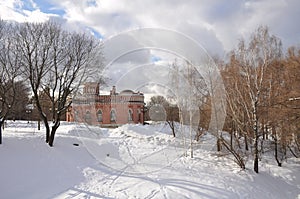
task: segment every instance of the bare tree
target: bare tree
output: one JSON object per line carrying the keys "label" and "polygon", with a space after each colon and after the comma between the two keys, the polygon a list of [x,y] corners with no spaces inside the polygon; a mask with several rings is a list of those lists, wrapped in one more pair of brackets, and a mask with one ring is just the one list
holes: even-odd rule
{"label": "bare tree", "polygon": [[169,103],[168,106],[165,107],[167,115],[167,116],[166,120],[170,128],[171,128],[173,137],[176,137],[177,132],[176,134],[177,125],[179,122],[179,109],[177,105],[174,105]]}
{"label": "bare tree", "polygon": [[282,85],[285,87],[283,89],[287,92],[284,96],[285,100],[284,102],[284,106],[287,110],[285,115],[283,117],[288,121],[284,123],[287,124],[287,129],[286,131],[290,132],[288,141],[289,141],[288,147],[291,153],[296,157],[300,157],[300,99],[300,49],[293,47],[289,47],[287,56],[283,64],[284,72],[285,76],[284,80],[287,83]]}
{"label": "bare tree", "polygon": [[[45,124],[46,130],[46,141],[52,147],[56,131],[60,124],[61,118],[71,104],[71,94],[74,94],[83,80],[88,77],[93,67],[97,68],[95,60],[99,61],[101,51],[99,41],[90,36],[79,33],[72,33],[65,31],[57,24],[50,22],[45,23],[35,24],[28,23],[22,24],[19,27],[16,38],[18,42],[22,58],[22,66],[24,67],[26,78],[29,79],[35,102],[41,118]],[[39,92],[44,92],[48,97],[51,103],[51,110],[52,114],[50,119],[45,113],[47,107],[42,106],[43,103]],[[52,121],[51,128],[49,121]]]}
{"label": "bare tree", "polygon": [[43,108],[39,99],[39,92],[42,86],[42,81],[45,76],[51,68],[51,60],[50,49],[54,39],[56,35],[49,35],[51,27],[41,23],[34,24],[28,23],[19,24],[17,28],[18,28],[15,34],[15,39],[17,42],[19,53],[22,59],[22,65],[24,72],[24,78],[28,80],[34,97],[34,101],[39,113],[40,117],[44,122],[46,129],[46,142],[49,143],[50,132],[50,128],[45,114]]}
{"label": "bare tree", "polygon": [[17,96],[20,94],[17,91],[17,82],[21,80],[18,78],[21,72],[19,66],[19,57],[15,48],[14,41],[10,37],[13,32],[13,26],[10,24],[3,22],[5,21],[0,20],[0,145],[2,142],[2,127],[7,117],[11,111],[11,108],[15,105]]}
{"label": "bare tree", "polygon": [[156,108],[161,108],[165,111],[160,113],[162,115],[153,119],[156,119],[165,120],[169,126],[172,131],[172,134],[175,138],[176,136],[176,123],[180,122],[179,121],[179,111],[177,105],[169,103],[166,98],[162,96],[154,96],[150,98],[150,102],[148,104],[148,111],[150,108],[150,110],[154,108],[154,110],[156,105],[158,107]]}
{"label": "bare tree", "polygon": [[[76,93],[78,88],[86,78],[90,75],[91,69],[93,66],[95,58],[100,55],[101,51],[98,47],[99,43],[91,37],[81,34],[75,33],[63,35],[62,40],[67,39],[66,43],[55,42],[54,49],[53,47],[54,53],[53,66],[47,75],[48,78],[44,82],[43,89],[50,85],[49,97],[52,103],[52,120],[54,124],[52,128],[50,136],[49,145],[52,146],[56,130],[59,126],[62,115],[65,113],[71,104],[72,101],[68,99],[70,99],[72,93]],[[62,48],[61,52],[59,52],[58,48]]]}
{"label": "bare tree", "polygon": [[[184,147],[190,150],[190,156],[193,157],[193,144],[195,140],[198,140],[198,134],[200,127],[200,110],[203,104],[205,98],[207,97],[208,93],[204,80],[197,70],[193,64],[187,61],[181,64],[180,65],[176,59],[170,66],[170,88],[172,88],[172,97],[176,101],[178,108],[178,112],[180,124],[180,128],[179,132],[181,136],[183,136]],[[186,140],[189,140],[189,148],[186,141]]]}
{"label": "bare tree", "polygon": [[[223,146],[233,155],[237,164],[243,169],[245,169],[245,159],[246,151],[248,151],[248,142],[247,123],[245,119],[245,112],[243,107],[247,107],[247,100],[245,100],[245,95],[241,91],[245,90],[241,86],[241,80],[239,72],[239,65],[233,63],[235,58],[231,57],[231,62],[225,68],[222,72],[222,74],[226,88],[227,112],[226,110],[227,116],[226,121],[224,127],[224,131],[230,133],[230,140],[228,140],[228,135],[226,140],[223,136],[221,141]],[[241,138],[245,139],[244,140],[244,144],[245,148],[243,150]]]}
{"label": "bare tree", "polygon": [[274,61],[281,57],[281,41],[274,36],[270,36],[269,32],[267,27],[259,27],[256,31],[252,36],[250,41],[248,45],[242,40],[240,41],[239,46],[235,54],[236,62],[239,66],[239,74],[242,81],[242,85],[243,90],[237,90],[240,96],[240,98],[244,99],[242,108],[245,113],[247,118],[248,124],[253,135],[254,161],[254,171],[258,173],[258,169],[259,149],[258,145],[260,134],[261,136],[260,127],[260,120],[261,106],[263,105],[263,101],[266,96],[263,95],[264,86],[266,79],[266,69],[272,65]]}
{"label": "bare tree", "polygon": [[300,102],[297,98],[297,96],[300,96],[299,86],[300,82],[299,75],[300,64],[299,60],[300,54],[296,53],[295,48],[290,48],[288,51],[287,57],[282,61],[275,64],[268,70],[268,75],[269,83],[267,91],[269,92],[269,97],[267,100],[267,104],[266,108],[268,120],[268,126],[270,135],[273,139],[274,149],[274,156],[278,166],[282,166],[283,159],[287,158],[288,154],[287,155],[288,149],[295,156],[297,157],[296,151],[297,147],[297,138],[299,138],[299,123],[300,119],[299,116]]}

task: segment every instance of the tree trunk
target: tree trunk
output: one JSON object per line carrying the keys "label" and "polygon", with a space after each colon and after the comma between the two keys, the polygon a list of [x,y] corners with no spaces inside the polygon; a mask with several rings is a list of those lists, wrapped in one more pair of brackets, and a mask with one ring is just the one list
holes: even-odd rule
{"label": "tree trunk", "polygon": [[298,157],[296,154],[289,145],[287,146],[292,154],[295,158],[299,158]]}
{"label": "tree trunk", "polygon": [[278,156],[278,147],[277,138],[274,139],[275,149],[274,148],[275,152],[274,150],[275,153],[274,153],[276,161],[279,167],[283,166],[281,165],[283,164],[279,161]]}
{"label": "tree trunk", "polygon": [[50,147],[53,147],[54,139],[56,131],[57,130],[54,130],[53,126],[51,132],[49,139],[49,142],[48,143]]}
{"label": "tree trunk", "polygon": [[266,137],[265,132],[265,127],[264,122],[263,120],[262,129],[262,139],[265,140],[265,135]]}
{"label": "tree trunk", "polygon": [[217,140],[217,151],[220,152],[221,150],[221,138],[218,137]]}
{"label": "tree trunk", "polygon": [[193,157],[193,146],[191,141],[191,147],[190,145],[191,149],[190,155],[192,159]]}
{"label": "tree trunk", "polygon": [[241,149],[241,145],[239,139],[240,136],[238,135],[241,133],[237,132],[234,132],[233,136],[234,134],[234,137],[233,137],[239,149]]}
{"label": "tree trunk", "polygon": [[46,143],[49,143],[50,139],[50,129],[47,118],[46,117],[42,117],[42,119],[44,123],[46,130]]}
{"label": "tree trunk", "polygon": [[52,127],[51,132],[49,139],[49,143],[48,141],[50,147],[53,147],[54,140],[55,136],[55,134],[57,130],[60,125],[60,121],[56,121]]}
{"label": "tree trunk", "polygon": [[189,124],[190,122],[189,126],[190,125],[189,129],[190,139],[190,148],[191,152],[190,155],[192,159],[193,157],[193,139],[194,139],[192,135],[192,116],[193,116],[191,111],[189,111]]}
{"label": "tree trunk", "polygon": [[230,150],[233,150],[233,130],[231,130],[230,137]]}
{"label": "tree trunk", "polygon": [[172,131],[173,137],[176,137],[175,130],[174,120],[173,122],[172,120]]}
{"label": "tree trunk", "polygon": [[258,172],[258,163],[259,157],[258,142],[259,136],[258,131],[259,133],[258,115],[257,116],[258,99],[259,93],[257,93],[257,94],[254,101],[253,106],[253,122],[254,138],[254,170],[257,174]]}
{"label": "tree trunk", "polygon": [[40,130],[40,119],[38,119],[38,130]]}
{"label": "tree trunk", "polygon": [[175,126],[174,121],[170,120],[171,121],[167,121],[168,124],[172,131],[173,138],[174,137],[176,137],[175,130]]}
{"label": "tree trunk", "polygon": [[258,172],[258,147],[257,149],[258,145],[258,142],[256,138],[254,142],[254,149],[255,147],[254,151],[255,149],[254,154],[254,170],[257,174]]}
{"label": "tree trunk", "polygon": [[3,120],[0,120],[0,144],[2,144],[2,130]]}
{"label": "tree trunk", "polygon": [[259,154],[257,153],[259,153],[258,148],[258,131],[257,126],[257,122],[256,120],[254,127],[255,138],[254,141],[254,170],[257,174],[258,172],[258,161],[259,157],[258,159]]}
{"label": "tree trunk", "polygon": [[260,145],[261,153],[264,154],[264,140],[261,140]]}
{"label": "tree trunk", "polygon": [[232,151],[231,148],[227,142],[223,139],[221,137],[220,141],[221,145],[222,143],[224,147],[225,146],[226,149],[234,156],[236,161],[235,161],[240,167],[240,168],[244,170],[246,167],[245,168],[245,163],[243,158],[237,151],[233,149]]}
{"label": "tree trunk", "polygon": [[245,146],[245,150],[248,151],[249,150],[248,143],[247,135],[248,134],[244,133],[244,138]]}
{"label": "tree trunk", "polygon": [[278,144],[277,133],[275,127],[272,127],[274,142],[274,146],[275,144],[274,149],[274,153],[275,159],[279,167],[283,166],[281,165],[283,164],[279,161],[278,156]]}
{"label": "tree trunk", "polygon": [[46,143],[49,143],[50,133],[50,128],[48,122],[47,116],[44,113],[42,107],[41,103],[40,105],[38,90],[36,88],[34,91],[34,96],[36,101],[35,103],[37,107],[40,117],[44,123],[46,130]]}

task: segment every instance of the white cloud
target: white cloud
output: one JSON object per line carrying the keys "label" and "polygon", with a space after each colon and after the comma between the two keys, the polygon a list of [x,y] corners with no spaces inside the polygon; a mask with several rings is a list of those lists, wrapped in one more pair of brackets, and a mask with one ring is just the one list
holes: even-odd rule
{"label": "white cloud", "polygon": [[24,15],[25,15],[23,20],[29,22],[44,22],[48,20],[49,20],[50,17],[53,17],[57,15],[47,14],[46,14],[42,12],[38,9],[33,11],[25,10],[23,11]]}
{"label": "white cloud", "polygon": [[[211,53],[221,54],[225,51],[231,50],[242,36],[246,37],[260,25],[268,25],[273,33],[282,39],[284,44],[290,45],[299,43],[300,27],[293,22],[300,18],[300,13],[298,10],[300,3],[298,0],[264,0],[258,1],[248,0],[244,1],[236,0],[225,1],[213,0],[192,0],[188,1],[176,0],[167,0],[165,1],[157,0],[65,0],[52,0],[53,6],[64,10],[63,18],[69,23],[90,27],[99,32],[106,38],[117,33],[135,28],[146,27],[158,27],[177,30],[194,38],[205,46]],[[21,10],[24,5],[24,1],[16,0],[8,1],[0,0],[1,18],[19,21],[43,21],[54,16],[42,12],[38,9],[39,5],[33,0],[28,0],[26,4],[30,3],[34,9],[32,10]]]}
{"label": "white cloud", "polygon": [[36,3],[32,0],[30,0],[26,2],[19,0],[14,0],[8,1],[4,0],[0,0],[0,8],[1,12],[0,14],[0,18],[4,20],[10,20],[20,22],[44,22],[48,20],[52,17],[57,17],[57,15],[55,14],[50,14],[41,12]]}
{"label": "white cloud", "polygon": [[[270,32],[281,38],[285,46],[296,45],[300,43],[300,26],[298,26],[297,21],[300,17],[299,9],[300,5],[300,0],[231,0],[227,1],[213,0],[190,0],[188,1],[180,0],[77,0],[52,0],[51,5],[57,10],[63,10],[59,19],[63,21],[65,28],[69,29],[93,32],[96,30],[103,36],[105,41],[121,32],[144,27],[153,27],[174,30],[194,39],[204,47],[212,56],[217,55],[222,56],[235,47],[241,37],[248,38],[251,33],[260,25],[266,25],[270,27]],[[1,18],[10,20],[23,21],[43,21],[58,15],[44,13],[39,9],[40,5],[34,0],[27,0],[27,4],[31,4],[32,9],[25,9],[24,1],[16,0],[7,1],[5,0],[0,0]],[[162,61],[168,61],[175,56],[151,50],[142,50],[138,53],[129,53],[116,62],[114,67],[121,67],[112,73],[112,79],[117,79],[122,74],[126,73],[131,68],[128,66],[141,65],[152,61],[150,59],[156,56],[162,59]],[[123,38],[123,42],[116,42],[106,56],[110,60],[118,55],[126,49],[132,49],[146,46],[139,43],[140,38]],[[171,49],[175,49],[179,46],[189,50],[189,45],[182,45],[186,41],[178,37],[173,38],[174,42],[164,43],[170,39],[170,35],[162,35],[149,34],[147,37],[150,46],[151,42],[161,43],[164,48]],[[128,73],[127,79],[140,79],[147,78],[145,74],[136,69]],[[192,49],[191,52],[197,52]]]}

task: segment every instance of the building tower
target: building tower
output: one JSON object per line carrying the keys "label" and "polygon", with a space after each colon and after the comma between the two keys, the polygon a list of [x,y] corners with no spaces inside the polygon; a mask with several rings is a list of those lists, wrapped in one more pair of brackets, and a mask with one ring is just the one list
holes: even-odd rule
{"label": "building tower", "polygon": [[88,82],[84,84],[83,94],[85,95],[94,96],[98,96],[99,94],[99,83],[93,82]]}

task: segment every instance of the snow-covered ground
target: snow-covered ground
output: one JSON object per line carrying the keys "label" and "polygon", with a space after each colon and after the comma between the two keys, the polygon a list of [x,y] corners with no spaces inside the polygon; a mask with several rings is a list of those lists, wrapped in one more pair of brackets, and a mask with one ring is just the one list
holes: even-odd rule
{"label": "snow-covered ground", "polygon": [[300,199],[300,161],[296,159],[289,159],[283,163],[283,167],[277,167],[272,157],[265,157],[260,163],[260,174],[252,172],[252,162],[248,161],[247,165],[248,169],[242,172],[233,161],[230,155],[221,156],[215,152],[215,141],[213,137],[208,135],[202,137],[200,143],[195,146],[194,158],[185,157],[184,142],[179,138],[173,138],[167,126],[161,125],[125,125],[116,129],[104,129],[69,123],[62,123],[58,131],[52,148],[45,144],[44,130],[37,131],[36,124],[19,121],[15,122],[9,122],[3,134],[3,143],[0,147],[0,198],[7,199],[20,198],[24,199],[63,198],[194,198],[225,198]]}

